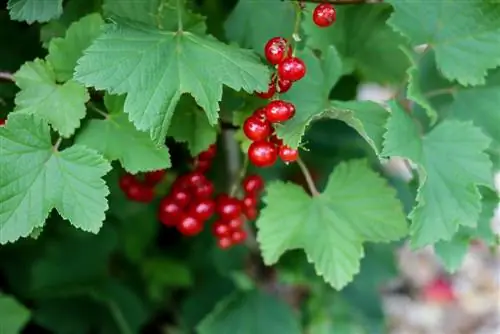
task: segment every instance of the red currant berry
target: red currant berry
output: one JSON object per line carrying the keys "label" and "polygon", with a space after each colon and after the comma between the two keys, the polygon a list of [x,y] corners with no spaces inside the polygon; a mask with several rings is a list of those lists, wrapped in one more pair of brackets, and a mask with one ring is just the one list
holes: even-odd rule
{"label": "red currant berry", "polygon": [[164,197],[160,203],[158,215],[160,220],[164,225],[169,226],[176,226],[182,214],[182,207],[170,197]]}
{"label": "red currant berry", "polygon": [[256,95],[261,98],[264,99],[269,99],[274,96],[274,95],[276,92],[276,88],[275,83],[271,81],[268,86],[268,90],[263,92],[256,92]]}
{"label": "red currant berry", "polygon": [[210,168],[212,163],[211,160],[202,160],[198,158],[195,162],[194,167],[196,172],[203,173],[207,172]]}
{"label": "red currant berry", "polygon": [[278,81],[278,92],[281,93],[286,93],[292,86],[293,82],[288,80],[285,80],[281,78],[279,78]]}
{"label": "red currant berry", "polygon": [[208,149],[202,152],[198,155],[198,159],[201,160],[211,160],[215,158],[217,152],[217,148],[216,144],[211,144]]}
{"label": "red currant berry", "polygon": [[238,199],[230,197],[219,197],[216,206],[216,210],[219,215],[223,221],[229,221],[232,219],[237,218],[241,215],[242,209],[241,203]]}
{"label": "red currant berry", "polygon": [[290,147],[283,145],[285,146],[281,146],[279,150],[279,155],[282,161],[286,163],[293,162],[297,160],[298,158],[298,150],[290,148]]}
{"label": "red currant berry", "polygon": [[264,120],[266,119],[266,112],[265,108],[260,108],[256,110],[255,110],[253,114],[252,115],[253,117],[258,118]]}
{"label": "red currant berry", "polygon": [[247,194],[254,195],[258,193],[263,189],[264,183],[263,179],[258,175],[253,174],[255,175],[249,175],[243,180],[242,185],[243,189]]}
{"label": "red currant berry", "polygon": [[234,230],[231,235],[231,239],[234,244],[238,244],[243,242],[246,240],[247,236],[246,232],[243,230]]}
{"label": "red currant berry", "polygon": [[256,219],[258,213],[256,208],[244,208],[244,215],[249,219],[247,220],[252,220],[252,221]]}
{"label": "red currant berry", "polygon": [[251,195],[247,195],[243,198],[242,202],[244,210],[245,209],[255,208],[257,205],[257,200],[255,196]]}
{"label": "red currant berry", "polygon": [[194,217],[201,221],[205,221],[207,220],[214,214],[215,210],[215,203],[213,200],[209,199],[196,199],[189,207],[189,213]]}
{"label": "red currant berry", "polygon": [[227,222],[228,227],[232,230],[236,230],[241,229],[241,228],[243,225],[243,221],[241,217],[237,217],[232,219]]}
{"label": "red currant berry", "polygon": [[220,249],[226,249],[230,248],[233,245],[232,238],[230,236],[219,238],[217,244]]}
{"label": "red currant berry", "polygon": [[334,7],[330,4],[328,3],[322,3],[324,4],[320,4],[314,9],[313,16],[313,20],[316,25],[320,27],[327,27],[331,25],[335,22],[336,18],[336,11]]}
{"label": "red currant berry", "polygon": [[253,141],[263,140],[267,138],[271,133],[272,129],[271,122],[253,116],[249,116],[244,123],[243,128],[244,132],[247,137]]}
{"label": "red currant berry", "polygon": [[178,177],[177,178],[172,185],[171,192],[177,191],[186,190],[190,188],[190,181],[187,175],[182,175]]}
{"label": "red currant berry", "polygon": [[214,187],[212,183],[211,182],[207,180],[207,181],[200,185],[196,188],[194,189],[193,193],[195,197],[201,199],[206,198],[210,198],[212,195],[214,191]]}
{"label": "red currant berry", "polygon": [[198,187],[203,184],[204,184],[208,181],[205,176],[201,173],[196,171],[190,172],[192,173],[187,174],[187,178],[190,185],[190,186],[194,187]]}
{"label": "red currant berry", "polygon": [[251,144],[248,150],[248,155],[249,159],[255,166],[260,167],[268,167],[272,165],[276,162],[278,155],[277,151],[276,146],[268,141],[256,141]]}
{"label": "red currant berry", "polygon": [[6,121],[6,119],[0,118],[0,126],[1,126],[5,125]]}
{"label": "red currant berry", "polygon": [[186,190],[175,190],[170,192],[170,197],[183,208],[184,208],[190,203],[191,199],[191,193]]}
{"label": "red currant berry", "polygon": [[193,236],[199,234],[203,229],[203,223],[195,217],[192,215],[187,214],[187,215],[182,216],[177,226],[177,229],[184,235],[189,236]]}
{"label": "red currant berry", "polygon": [[138,183],[138,182],[134,175],[127,173],[120,177],[119,184],[120,187],[122,191],[126,192],[130,186],[131,187],[133,185]]}
{"label": "red currant berry", "polygon": [[226,237],[230,235],[231,231],[230,227],[225,223],[221,221],[216,221],[212,226],[212,233],[215,237],[220,238]]}
{"label": "red currant berry", "polygon": [[126,190],[126,194],[129,199],[133,201],[145,203],[147,203],[151,202],[154,198],[154,189],[143,185],[139,183],[134,183],[129,186]]}
{"label": "red currant berry", "polygon": [[144,176],[144,180],[145,184],[152,186],[154,186],[158,184],[162,180],[166,173],[166,171],[162,169],[163,170],[158,170],[154,171],[146,172]]}
{"label": "red currant berry", "polygon": [[278,65],[277,71],[280,78],[284,80],[297,81],[301,79],[305,76],[306,72],[306,67],[304,62],[300,58],[292,57],[286,59]]}
{"label": "red currant berry", "polygon": [[283,144],[283,140],[277,137],[276,133],[274,133],[270,136],[269,141],[279,147],[281,147]]}
{"label": "red currant berry", "polygon": [[288,44],[286,39],[281,37],[274,37],[269,40],[266,44],[264,49],[266,58],[271,64],[275,65],[280,63],[284,59],[290,55],[292,51],[292,49]]}
{"label": "red currant berry", "polygon": [[294,116],[295,112],[295,107],[291,103],[280,100],[275,100],[270,102],[266,107],[266,117],[269,122],[274,123],[283,122],[288,120]]}

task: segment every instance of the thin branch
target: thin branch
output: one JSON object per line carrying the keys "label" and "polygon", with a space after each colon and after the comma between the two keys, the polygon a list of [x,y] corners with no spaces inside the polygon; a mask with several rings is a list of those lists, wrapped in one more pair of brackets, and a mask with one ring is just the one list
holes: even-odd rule
{"label": "thin branch", "polygon": [[359,0],[300,0],[299,2],[319,3],[329,3],[333,5],[344,5],[361,4],[378,2],[382,2],[381,1],[377,1]]}
{"label": "thin branch", "polygon": [[9,81],[15,82],[15,80],[13,74],[9,72],[1,71],[0,72],[0,79],[1,79]]}
{"label": "thin branch", "polygon": [[428,98],[437,96],[442,95],[450,94],[451,95],[455,93],[456,91],[456,87],[446,87],[448,88],[437,89],[429,91],[423,94],[424,96]]}
{"label": "thin branch", "polygon": [[248,156],[246,154],[245,157],[242,166],[241,164],[239,175],[233,181],[233,183],[230,190],[229,196],[234,197],[236,194],[240,185],[246,174],[249,162]]}
{"label": "thin branch", "polygon": [[106,119],[108,119],[109,115],[105,112],[96,106],[91,102],[89,101],[87,104],[87,105],[89,108],[90,109],[102,116]]}
{"label": "thin branch", "polygon": [[53,147],[54,151],[58,151],[63,139],[62,137],[59,137]]}
{"label": "thin branch", "polygon": [[298,164],[305,178],[312,196],[319,196],[320,194],[315,185],[312,177],[307,167],[301,158],[297,158],[297,164]]}

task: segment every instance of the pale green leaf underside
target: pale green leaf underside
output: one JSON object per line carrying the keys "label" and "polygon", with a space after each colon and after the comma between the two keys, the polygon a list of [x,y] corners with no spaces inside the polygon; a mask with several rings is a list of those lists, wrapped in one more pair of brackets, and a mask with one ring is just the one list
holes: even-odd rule
{"label": "pale green leaf underside", "polygon": [[109,160],[119,160],[123,167],[130,173],[135,174],[139,172],[150,171],[168,168],[171,166],[170,159],[170,155],[167,147],[159,147],[152,141],[148,133],[137,130],[124,113],[109,115],[107,120],[91,120],[88,124],[78,135],[75,143],[83,145],[96,150]]}
{"label": "pale green leaf underside", "polygon": [[11,19],[19,21],[25,21],[30,24],[36,21],[41,22],[45,22],[58,17],[62,14],[63,10],[62,6],[63,0],[9,0],[7,6],[8,7]]}
{"label": "pale green leaf underside", "polygon": [[80,125],[80,121],[85,115],[86,110],[85,103],[89,100],[89,96],[85,88],[80,84],[71,80],[63,84],[57,84],[55,73],[51,66],[44,61],[36,58],[35,61],[25,63],[14,76],[16,83],[21,89],[15,98],[16,106],[15,111],[19,113],[30,114],[38,116],[50,123],[63,137],[70,137]]}
{"label": "pale green leaf underside", "polygon": [[447,270],[452,273],[459,269],[461,266],[464,258],[467,253],[469,246],[469,240],[460,236],[456,236],[449,241],[441,241],[435,244],[434,249],[436,253]]}
{"label": "pale green leaf underside", "polygon": [[0,333],[13,334],[20,333],[22,329],[27,323],[30,317],[30,311],[16,300],[12,297],[0,293]]}
{"label": "pale green leaf underside", "polygon": [[247,292],[237,292],[232,294],[218,303],[213,311],[205,317],[197,327],[197,333],[202,334],[232,334],[236,333],[241,334],[274,334],[278,333],[295,334],[301,333],[300,324],[289,306],[278,299],[259,291],[251,291]]}
{"label": "pale green leaf underside", "polygon": [[110,170],[111,166],[95,152],[85,147],[76,145],[59,152],[54,150],[51,143],[49,127],[40,119],[33,116],[20,114],[11,114],[6,125],[0,129],[0,243],[13,242],[19,238],[28,236],[34,228],[42,226],[50,211],[55,208],[63,218],[68,219],[75,227],[95,233],[100,229],[108,207],[106,197],[109,191],[102,177]]}
{"label": "pale green leaf underside", "polygon": [[460,225],[475,226],[481,209],[480,195],[476,185],[483,185],[492,186],[492,164],[484,152],[490,144],[490,139],[470,122],[460,122],[455,120],[443,121],[422,138],[416,125],[399,105],[391,103],[392,115],[388,122],[385,138],[383,156],[399,156],[408,158],[419,165],[420,177],[420,185],[417,197],[418,204],[410,214],[412,223],[410,232],[413,246],[418,247],[434,243],[440,240],[450,240]]}
{"label": "pale green leaf underside", "polygon": [[365,161],[357,160],[339,164],[331,175],[326,189],[320,196],[311,198],[299,186],[278,182],[270,184],[267,188],[267,194],[264,198],[266,206],[257,221],[258,231],[257,239],[260,245],[265,263],[269,265],[274,264],[285,251],[293,249],[303,249],[309,261],[313,263],[317,273],[336,289],[340,289],[348,283],[359,270],[359,264],[363,254],[363,243],[367,241],[376,242],[385,242],[395,240],[405,236],[407,232],[407,225],[400,203],[395,197],[395,191],[389,187],[381,177],[369,169]]}
{"label": "pale green leaf underside", "polygon": [[487,70],[495,68],[500,65],[500,6],[496,3],[488,3],[487,1],[467,0],[462,1],[446,0],[431,3],[423,1],[405,0],[388,0],[393,6],[395,11],[388,22],[394,29],[400,32],[411,40],[412,45],[428,44],[434,49],[438,67],[445,77],[451,80],[456,80],[463,85],[475,85],[484,84]]}
{"label": "pale green leaf underside", "polygon": [[86,16],[75,22],[67,29],[65,37],[52,39],[49,45],[49,53],[45,59],[52,65],[58,81],[67,81],[72,79],[77,60],[83,55],[83,52],[99,34],[104,21],[99,14],[95,13]]}
{"label": "pale green leaf underside", "polygon": [[215,125],[218,120],[219,102],[222,96],[223,84],[238,91],[242,89],[249,92],[266,90],[269,77],[269,71],[252,52],[224,44],[209,36],[201,36],[185,30],[181,33],[157,30],[143,25],[122,23],[108,26],[104,33],[85,51],[85,55],[78,61],[75,78],[88,86],[118,94],[128,93],[125,103],[125,111],[139,130],[150,130],[155,142],[163,142],[176,106],[182,94],[190,93],[206,114],[210,124]]}

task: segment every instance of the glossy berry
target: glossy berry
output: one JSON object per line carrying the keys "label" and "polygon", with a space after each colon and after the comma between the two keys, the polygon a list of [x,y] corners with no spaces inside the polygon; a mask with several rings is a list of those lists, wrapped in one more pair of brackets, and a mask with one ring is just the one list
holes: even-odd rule
{"label": "glossy berry", "polygon": [[204,173],[208,171],[210,169],[212,162],[211,160],[206,160],[200,159],[198,158],[195,162],[194,167],[196,172]]}
{"label": "glossy berry", "polygon": [[327,3],[322,3],[324,4],[320,4],[314,9],[313,14],[313,20],[316,25],[320,27],[327,27],[331,25],[335,22],[336,18],[336,11],[335,9],[331,4]]}
{"label": "glossy berry", "polygon": [[292,86],[293,82],[291,81],[280,78],[278,80],[278,89],[277,89],[279,93],[286,93]]}
{"label": "glossy berry", "polygon": [[267,138],[271,134],[272,128],[271,123],[264,119],[253,116],[249,116],[251,117],[247,118],[243,125],[243,130],[245,134],[250,140],[254,141],[263,140]]}
{"label": "glossy berry", "polygon": [[120,188],[125,192],[134,184],[137,184],[138,182],[134,175],[127,173],[120,177],[119,184]]}
{"label": "glossy berry", "polygon": [[216,144],[211,144],[208,149],[202,152],[198,155],[198,159],[201,160],[211,160],[215,158],[217,152],[217,148]]}
{"label": "glossy berry", "polygon": [[5,125],[6,121],[6,119],[0,118],[0,126],[1,126]]}
{"label": "glossy berry", "polygon": [[278,155],[277,151],[276,146],[268,141],[256,141],[251,144],[248,150],[248,155],[249,159],[255,166],[260,167],[268,167],[272,165],[276,162]]}
{"label": "glossy berry", "polygon": [[230,221],[232,219],[237,218],[241,215],[242,211],[242,207],[240,202],[238,199],[230,197],[218,197],[216,205],[216,210],[222,220],[226,221]]}
{"label": "glossy berry", "polygon": [[203,229],[203,223],[195,217],[193,215],[187,214],[182,217],[178,223],[177,228],[183,235],[189,236],[193,236],[199,234]]}
{"label": "glossy berry", "polygon": [[145,203],[147,203],[151,202],[154,198],[154,190],[151,188],[146,186],[139,183],[135,183],[131,185],[126,189],[125,193],[128,198],[133,201]]}
{"label": "glossy berry", "polygon": [[268,90],[263,92],[256,92],[256,95],[261,98],[264,99],[269,99],[273,97],[276,92],[276,88],[275,84],[276,83],[271,81],[268,86]]}
{"label": "glossy berry", "polygon": [[191,199],[191,195],[188,191],[184,190],[173,190],[170,195],[173,200],[183,208],[187,206],[190,203]]}
{"label": "glossy berry", "polygon": [[188,179],[187,175],[182,175],[178,177],[177,178],[172,185],[172,189],[171,192],[183,190],[188,190],[191,186],[189,178]]}
{"label": "glossy berry", "polygon": [[260,108],[256,110],[255,110],[253,114],[251,115],[254,117],[265,120],[266,118],[266,109],[264,108]]}
{"label": "glossy berry", "polygon": [[193,190],[193,193],[195,197],[200,199],[203,198],[210,198],[212,195],[214,191],[214,187],[212,183],[211,182],[207,180],[207,181],[203,183]]}
{"label": "glossy berry", "polygon": [[227,222],[228,227],[232,230],[236,230],[241,229],[241,228],[243,225],[243,221],[241,217],[237,217],[232,219]]}
{"label": "glossy berry", "polygon": [[258,175],[249,175],[243,180],[242,185],[243,189],[247,194],[254,195],[258,193],[263,189],[264,183],[263,179]]}
{"label": "glossy berry", "polygon": [[255,208],[257,205],[257,199],[252,195],[247,195],[243,198],[242,202],[243,206],[244,209]]}
{"label": "glossy berry", "polygon": [[279,77],[284,80],[292,81],[297,81],[301,79],[305,76],[306,72],[306,67],[304,62],[299,58],[295,57],[291,57],[286,59],[282,62],[278,64],[278,68],[277,69]]}
{"label": "glossy berry", "polygon": [[274,133],[270,136],[269,141],[279,147],[283,145],[283,140],[277,137],[276,133]]}
{"label": "glossy berry", "polygon": [[170,197],[166,197],[160,202],[158,216],[160,220],[164,225],[169,226],[176,226],[182,214],[182,207]]}
{"label": "glossy berry", "polygon": [[209,199],[197,199],[191,204],[190,205],[188,211],[191,215],[201,221],[205,221],[207,220],[214,214],[215,210],[215,203],[213,200]]}
{"label": "glossy berry", "polygon": [[274,65],[278,64],[291,54],[292,50],[288,44],[286,39],[281,37],[274,37],[269,40],[266,44],[264,49],[266,58],[270,63]]}
{"label": "glossy berry", "polygon": [[246,240],[247,236],[246,232],[243,230],[237,230],[232,232],[231,237],[233,243],[236,244],[244,242]]}
{"label": "glossy berry", "polygon": [[218,240],[217,244],[220,249],[226,249],[230,248],[233,244],[232,238],[229,236],[225,237],[223,237]]}
{"label": "glossy berry", "polygon": [[269,102],[267,106],[265,107],[267,120],[272,123],[284,122],[290,119],[294,116],[295,112],[295,107],[290,103],[285,101],[279,100],[276,100]]}
{"label": "glossy berry", "polygon": [[230,236],[231,232],[231,230],[229,226],[225,223],[221,221],[216,221],[212,226],[212,233],[215,237],[220,238]]}
{"label": "glossy berry", "polygon": [[293,162],[297,160],[298,158],[298,150],[290,148],[290,147],[283,145],[285,146],[281,146],[279,150],[279,155],[282,161],[286,163]]}
{"label": "glossy berry", "polygon": [[205,174],[195,171],[186,175],[188,181],[187,181],[191,187],[197,187],[208,182],[208,181],[204,175]]}
{"label": "glossy berry", "polygon": [[244,211],[244,214],[247,218],[249,220],[255,220],[257,217],[258,213],[256,208],[244,208],[243,213]]}
{"label": "glossy berry", "polygon": [[144,183],[148,185],[153,186],[157,185],[164,177],[166,173],[166,171],[162,169],[163,170],[158,170],[154,171],[146,172],[144,176]]}

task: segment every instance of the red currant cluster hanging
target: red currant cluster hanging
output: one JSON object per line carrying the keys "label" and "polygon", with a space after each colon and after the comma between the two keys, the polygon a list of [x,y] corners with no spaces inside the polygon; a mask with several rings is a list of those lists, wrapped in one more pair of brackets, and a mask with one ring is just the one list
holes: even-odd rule
{"label": "red currant cluster hanging", "polygon": [[120,179],[119,184],[121,189],[125,194],[129,200],[139,202],[147,203],[151,202],[154,198],[155,194],[154,188],[163,178],[166,172],[165,170],[156,170],[158,171],[146,172],[142,179],[134,175],[127,173],[123,175]]}

